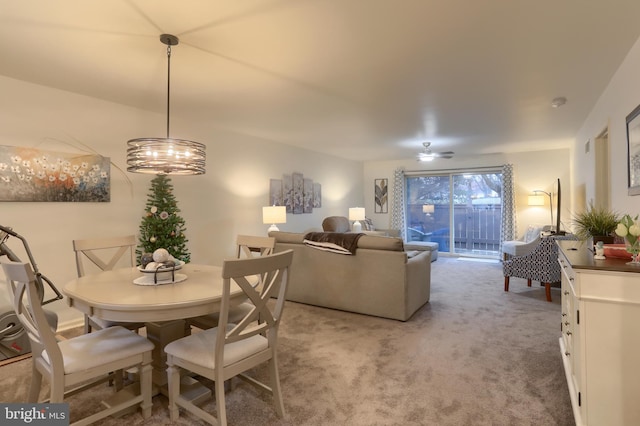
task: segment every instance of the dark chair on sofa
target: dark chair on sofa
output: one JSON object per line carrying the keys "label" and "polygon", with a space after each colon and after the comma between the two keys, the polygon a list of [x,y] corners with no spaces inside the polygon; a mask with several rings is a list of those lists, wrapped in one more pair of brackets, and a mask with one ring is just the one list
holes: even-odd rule
{"label": "dark chair on sofa", "polygon": [[337,232],[342,233],[349,232],[351,228],[348,218],[343,216],[329,216],[324,219],[322,223],[323,230],[326,232]]}

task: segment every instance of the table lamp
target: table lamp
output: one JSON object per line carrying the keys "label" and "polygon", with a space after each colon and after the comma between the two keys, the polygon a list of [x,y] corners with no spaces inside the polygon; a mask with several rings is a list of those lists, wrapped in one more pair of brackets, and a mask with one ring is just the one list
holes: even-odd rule
{"label": "table lamp", "polygon": [[280,231],[276,225],[277,224],[282,223],[286,223],[286,206],[273,206],[267,206],[263,207],[263,224],[270,224],[272,225],[268,228],[268,232],[275,231]]}
{"label": "table lamp", "polygon": [[362,232],[362,224],[358,221],[365,220],[365,208],[359,207],[355,207],[353,208],[349,208],[349,220],[353,221],[352,232]]}
{"label": "table lamp", "polygon": [[428,215],[434,213],[435,206],[432,204],[424,204],[422,207],[422,212]]}

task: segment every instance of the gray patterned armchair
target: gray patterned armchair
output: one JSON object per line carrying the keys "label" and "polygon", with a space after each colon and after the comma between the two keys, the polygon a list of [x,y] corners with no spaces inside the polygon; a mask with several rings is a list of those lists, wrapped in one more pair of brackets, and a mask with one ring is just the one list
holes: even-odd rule
{"label": "gray patterned armchair", "polygon": [[562,239],[575,239],[574,235],[557,236],[553,235],[540,238],[539,243],[531,252],[521,256],[515,256],[503,261],[504,291],[509,291],[509,285],[510,277],[515,277],[527,279],[527,285],[531,286],[532,281],[538,281],[545,285],[546,300],[551,302],[551,284],[561,281],[561,270],[558,261],[558,247],[555,240]]}

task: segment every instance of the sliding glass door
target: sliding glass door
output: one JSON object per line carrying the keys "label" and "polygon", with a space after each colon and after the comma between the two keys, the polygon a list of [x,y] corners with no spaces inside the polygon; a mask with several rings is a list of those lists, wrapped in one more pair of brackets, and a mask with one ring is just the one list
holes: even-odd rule
{"label": "sliding glass door", "polygon": [[500,239],[502,181],[502,173],[498,170],[480,172],[475,171],[417,175],[406,176],[406,230],[407,241],[426,241],[439,242],[439,251],[453,253],[494,257],[498,256]]}

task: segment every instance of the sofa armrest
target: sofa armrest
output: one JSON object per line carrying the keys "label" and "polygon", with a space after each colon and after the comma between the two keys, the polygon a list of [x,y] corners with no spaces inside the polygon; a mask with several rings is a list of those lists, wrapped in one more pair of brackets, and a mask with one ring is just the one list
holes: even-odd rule
{"label": "sofa armrest", "polygon": [[422,306],[429,301],[430,297],[431,261],[431,251],[422,251],[417,254],[407,259],[406,272],[406,301],[405,299],[406,312],[410,315],[404,320],[408,320],[410,316]]}
{"label": "sofa armrest", "polygon": [[526,243],[522,241],[517,240],[513,241],[509,241],[503,242],[502,247],[502,253],[512,256],[522,256],[526,255],[530,253],[540,244],[541,239],[540,235],[539,237],[530,242]]}
{"label": "sofa armrest", "polygon": [[376,228],[375,230],[371,231],[362,231],[363,234],[374,235],[380,235],[384,237],[394,237],[399,238],[400,236],[400,230],[398,229],[380,229]]}

